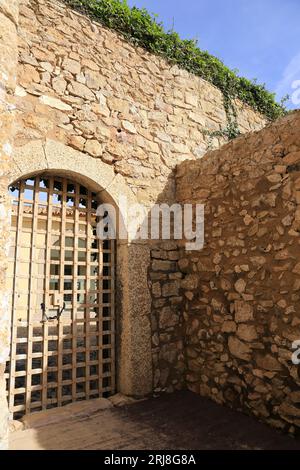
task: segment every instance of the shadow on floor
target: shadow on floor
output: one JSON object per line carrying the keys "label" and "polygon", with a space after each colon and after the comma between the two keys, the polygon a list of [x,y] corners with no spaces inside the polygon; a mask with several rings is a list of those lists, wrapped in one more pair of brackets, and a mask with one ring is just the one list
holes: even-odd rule
{"label": "shadow on floor", "polygon": [[300,450],[300,440],[291,438],[276,431],[250,417],[218,405],[209,400],[189,392],[178,392],[171,395],[166,395],[119,408],[113,407],[100,411],[92,411],[80,414],[70,419],[67,415],[58,422],[44,424],[25,431],[19,431],[11,435],[10,444],[10,450],[34,449],[96,450],[174,450],[238,450],[242,449],[283,450]]}

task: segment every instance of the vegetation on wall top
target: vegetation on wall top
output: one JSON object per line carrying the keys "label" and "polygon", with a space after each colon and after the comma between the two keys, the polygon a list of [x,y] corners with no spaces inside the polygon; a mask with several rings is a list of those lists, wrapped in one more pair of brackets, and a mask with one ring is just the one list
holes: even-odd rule
{"label": "vegetation on wall top", "polygon": [[232,100],[237,98],[265,116],[269,119],[273,120],[285,114],[286,110],[283,104],[278,104],[275,99],[275,94],[270,93],[264,86],[243,77],[239,77],[237,73],[227,67],[217,58],[199,48],[196,40],[181,39],[175,31],[165,31],[163,25],[145,9],[140,9],[136,7],[130,8],[126,0],[62,0],[68,5],[88,15],[106,26],[119,32],[128,40],[136,45],[140,46],[152,53],[161,55],[171,63],[179,66],[213,84],[222,91],[227,114],[231,114]]}

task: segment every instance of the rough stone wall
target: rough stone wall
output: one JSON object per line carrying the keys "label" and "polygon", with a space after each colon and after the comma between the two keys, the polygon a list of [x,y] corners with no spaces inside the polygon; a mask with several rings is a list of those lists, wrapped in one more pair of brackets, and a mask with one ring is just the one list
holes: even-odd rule
{"label": "rough stone wall", "polygon": [[207,154],[201,161],[181,163],[177,172],[177,199],[182,203],[205,203],[205,246],[201,252],[186,252],[182,249],[178,264],[184,276],[182,283],[183,307],[187,367],[186,382],[190,390],[212,398],[217,402],[253,414],[272,425],[293,432],[300,427],[300,382],[299,367],[292,362],[292,343],[300,338],[300,112],[295,112],[261,131],[236,139],[221,149]]}
{"label": "rough stone wall", "polygon": [[[221,92],[210,84],[176,67],[172,67],[163,60],[129,44],[122,37],[68,8],[62,3],[52,0],[21,0],[20,5],[18,87],[15,100],[20,111],[17,124],[16,144],[20,146],[33,141],[48,138],[62,142],[114,166],[115,172],[124,175],[141,202],[155,201],[161,191],[165,200],[167,196],[165,187],[171,170],[182,160],[200,158],[206,151],[209,137],[203,134],[204,130],[216,131],[226,127],[226,116]],[[266,121],[248,107],[239,107],[238,118],[243,131],[260,129]],[[218,146],[225,141],[214,139],[213,145]]]}
{"label": "rough stone wall", "polygon": [[[118,175],[122,175],[138,201],[150,205],[157,201],[173,201],[175,196],[173,168],[182,160],[200,158],[205,152],[210,139],[204,131],[223,129],[226,125],[226,116],[220,91],[204,81],[176,67],[172,67],[163,60],[131,45],[115,33],[65,7],[63,3],[52,0],[1,0],[0,9],[1,124],[0,133],[1,168],[0,197],[1,232],[0,237],[1,282],[0,343],[0,401],[5,403],[3,370],[9,347],[9,317],[4,284],[5,260],[8,243],[7,185],[11,177],[9,173],[12,142],[20,156],[25,148],[35,149],[42,147],[46,159],[46,141],[64,144],[102,161]],[[155,379],[158,389],[165,388],[170,389],[181,387],[184,367],[182,333],[182,316],[177,308],[181,298],[177,293],[180,276],[174,247],[164,245],[162,251],[158,245],[153,251],[154,274],[149,286],[154,291],[153,312],[153,354]],[[238,119],[242,132],[264,127],[265,120],[250,109],[238,103]],[[5,448],[7,408],[3,404],[0,419],[0,435]],[[171,273],[166,274],[164,267],[155,266],[160,256],[172,264]],[[212,146],[217,147],[223,143],[222,139],[213,139]],[[153,287],[154,276],[161,278]],[[17,69],[17,46],[19,50],[19,63]],[[15,90],[16,68],[17,72],[17,86]],[[160,307],[166,307],[160,315]]]}
{"label": "rough stone wall", "polygon": [[186,371],[185,364],[184,337],[182,306],[183,298],[180,291],[181,285],[181,280],[183,276],[178,267],[179,253],[178,244],[174,241],[165,241],[159,243],[151,252],[151,264],[149,272],[149,285],[152,297],[152,310],[151,315],[152,337],[153,373],[154,377],[153,386],[156,393],[166,392],[170,393],[175,390],[179,390],[185,388],[185,375]]}
{"label": "rough stone wall", "polygon": [[[186,159],[196,159],[202,157],[208,146],[219,147],[225,140],[214,138],[212,142],[206,131],[215,131],[225,128],[227,123],[221,92],[210,84],[176,66],[172,67],[164,60],[130,44],[117,34],[84,16],[67,8],[63,2],[42,0],[20,0],[18,85],[15,96],[16,105],[18,109],[15,144],[19,147],[28,146],[34,147],[36,142],[56,141],[72,147],[103,162],[114,169],[116,175],[122,175],[138,201],[150,206],[155,202],[173,202],[175,197],[174,170],[176,164]],[[174,281],[173,294],[166,294],[168,287],[162,286],[162,299],[158,295],[160,279],[149,288],[153,290],[153,344],[154,380],[158,389],[171,389],[183,381],[183,345],[180,335],[181,322],[177,304],[178,267],[175,260],[171,260],[173,272],[168,274],[156,269],[152,277]],[[250,108],[238,103],[238,120],[242,132],[259,129],[265,125],[265,120]],[[163,261],[173,256],[172,251],[164,250]],[[160,308],[164,308],[162,318],[159,323],[158,317]],[[154,258],[160,250],[159,246],[153,248]],[[171,315],[176,317],[176,321],[167,318]],[[171,314],[168,309],[171,302]]]}
{"label": "rough stone wall", "polygon": [[8,251],[9,235],[9,203],[7,194],[8,178],[13,141],[13,132],[14,110],[12,103],[12,95],[14,91],[16,81],[17,61],[17,34],[16,30],[18,18],[18,0],[1,0],[0,5],[0,160],[1,164],[0,179],[0,449],[7,449],[8,423],[8,414],[6,398],[6,386],[4,378],[5,365],[9,352],[9,324],[10,316],[5,285],[6,259]]}
{"label": "rough stone wall", "polygon": [[[46,140],[65,144],[102,161],[124,178],[138,201],[150,205],[158,201],[171,202],[175,200],[173,168],[182,161],[177,174],[177,199],[181,202],[206,202],[206,247],[201,253],[179,253],[176,243],[160,243],[152,247],[149,285],[152,295],[152,339],[155,389],[170,391],[183,387],[186,381],[190,389],[242,410],[250,411],[278,427],[300,426],[298,368],[291,364],[291,341],[300,338],[298,304],[299,296],[299,196],[300,188],[298,168],[300,145],[299,137],[300,117],[297,113],[261,132],[238,139],[222,149],[199,160],[205,153],[210,139],[205,131],[217,131],[227,126],[221,91],[206,82],[128,43],[120,36],[53,0],[0,0],[0,33],[1,113],[0,146],[1,158],[0,205],[1,229],[0,238],[1,282],[0,342],[0,447],[5,447],[7,413],[4,401],[3,365],[8,351],[8,327],[9,313],[5,306],[4,274],[8,227],[6,187],[12,136],[12,111],[7,108],[14,85],[17,40],[16,36],[17,10],[20,3],[18,84],[14,98],[16,109],[14,146],[46,147]],[[244,132],[261,129],[266,121],[249,108],[237,103],[240,128]],[[225,141],[215,138],[211,144],[217,148]]]}

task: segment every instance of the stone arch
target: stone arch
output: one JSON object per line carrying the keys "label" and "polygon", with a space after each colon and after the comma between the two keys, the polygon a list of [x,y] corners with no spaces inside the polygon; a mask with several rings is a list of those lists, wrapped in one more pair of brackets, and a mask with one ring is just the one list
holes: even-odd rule
{"label": "stone arch", "polygon": [[126,183],[122,175],[115,173],[112,166],[104,163],[99,159],[94,158],[89,155],[76,150],[59,142],[51,140],[46,140],[46,142],[38,141],[31,142],[21,147],[17,147],[14,152],[10,180],[13,181],[25,176],[47,170],[53,172],[57,171],[66,174],[73,174],[81,183],[89,184],[94,191],[102,193],[101,199],[105,202],[110,202],[117,206],[118,202],[120,196],[125,195],[129,204],[133,204],[137,202],[136,197]]}
{"label": "stone arch", "polygon": [[[117,390],[123,394],[140,397],[148,395],[152,390],[151,326],[150,321],[151,301],[147,281],[147,272],[150,262],[150,250],[147,245],[118,239],[117,244],[116,271],[116,288],[117,348],[116,352],[117,382]],[[118,202],[120,196],[126,196],[129,205],[137,202],[135,195],[128,186],[122,175],[116,175],[112,167],[95,158],[53,140],[46,140],[46,142],[34,141],[15,149],[12,162],[9,179],[11,183],[19,179],[47,171],[58,175],[70,177],[87,186],[95,192],[101,194],[101,201],[112,203],[119,211]]]}

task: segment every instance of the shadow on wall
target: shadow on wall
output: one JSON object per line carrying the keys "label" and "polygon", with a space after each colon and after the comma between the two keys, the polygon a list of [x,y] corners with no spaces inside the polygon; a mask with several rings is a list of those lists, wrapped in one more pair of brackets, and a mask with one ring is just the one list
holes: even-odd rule
{"label": "shadow on wall", "polygon": [[[191,391],[256,417],[279,429],[297,434],[300,424],[299,368],[291,362],[293,340],[300,338],[300,320],[298,315],[300,262],[299,257],[300,224],[299,219],[300,165],[300,112],[290,115],[259,132],[239,138],[217,151],[207,154],[201,161],[186,161],[178,167],[176,183],[177,202],[205,204],[205,246],[201,252],[187,252],[175,242],[162,240],[145,242],[151,251],[151,262],[148,279],[152,297],[151,321],[152,329],[153,387],[155,393],[172,392],[187,386]],[[157,199],[158,203],[174,203],[174,179],[171,173],[165,189]],[[144,342],[150,346],[150,337]],[[135,295],[134,285],[131,295]]]}
{"label": "shadow on wall", "polygon": [[[73,400],[83,400],[101,395],[108,396],[115,392],[115,355],[120,363],[120,337],[123,333],[123,322],[117,310],[116,325],[110,306],[114,295],[113,286],[108,284],[113,280],[113,241],[96,242],[95,223],[89,236],[85,228],[80,230],[80,223],[86,226],[90,215],[81,192],[79,218],[72,213],[77,210],[75,187],[82,188],[78,183],[74,184],[51,173],[28,178],[16,190],[16,185],[10,190],[15,202],[13,214],[15,236],[11,256],[12,265],[10,271],[16,318],[14,324],[20,323],[20,327],[13,328],[12,359],[7,367],[11,413],[15,413],[15,418],[20,418],[23,414],[68,404]],[[182,299],[179,295],[179,280],[181,276],[177,271],[177,243],[157,240],[152,242],[146,241],[131,243],[146,244],[156,263],[162,262],[155,267],[152,278],[167,281],[162,288],[161,299],[154,295],[155,310],[147,313],[146,321],[152,324],[154,378],[157,391],[165,389],[171,391],[183,388],[184,374],[184,360],[182,334],[182,322],[179,306]],[[159,202],[170,202],[174,196],[174,175],[170,174],[165,190],[159,197]],[[54,192],[53,200],[57,206],[52,214],[50,227],[46,207],[52,197],[49,193],[49,180]],[[129,296],[135,296],[138,305],[147,292],[137,292],[133,285]],[[145,328],[143,344],[151,354],[151,337]],[[36,294],[28,297],[28,289],[33,280],[42,285],[36,285]],[[38,249],[38,266],[35,272],[34,253],[32,246],[33,239],[37,244],[34,249]],[[14,260],[17,252],[22,254],[22,266],[16,267]],[[34,313],[29,326],[26,322],[28,305]],[[33,216],[36,207],[34,201],[38,201],[39,211],[35,222]],[[65,205],[69,206],[66,220],[62,221]],[[75,221],[75,233],[66,228]],[[27,295],[18,300],[20,287]],[[25,209],[20,219],[20,199]],[[52,299],[51,308],[45,299],[48,294]],[[100,285],[91,287],[91,283],[97,283],[100,278]],[[87,211],[88,217],[85,224],[83,216]],[[141,317],[136,320],[142,324],[145,319]],[[117,339],[115,348],[115,326]],[[26,253],[29,257],[26,264]]]}
{"label": "shadow on wall", "polygon": [[205,204],[205,247],[200,253],[186,253],[182,248],[179,266],[185,278],[182,283],[185,349],[187,370],[186,381],[188,389],[211,398],[217,402],[253,415],[275,427],[295,434],[299,433],[300,421],[299,365],[292,363],[293,342],[300,339],[300,257],[299,253],[300,229],[300,112],[298,111],[260,131],[237,139],[219,150],[208,154],[201,161],[181,163],[177,172],[177,200],[182,203],[192,202]]}

